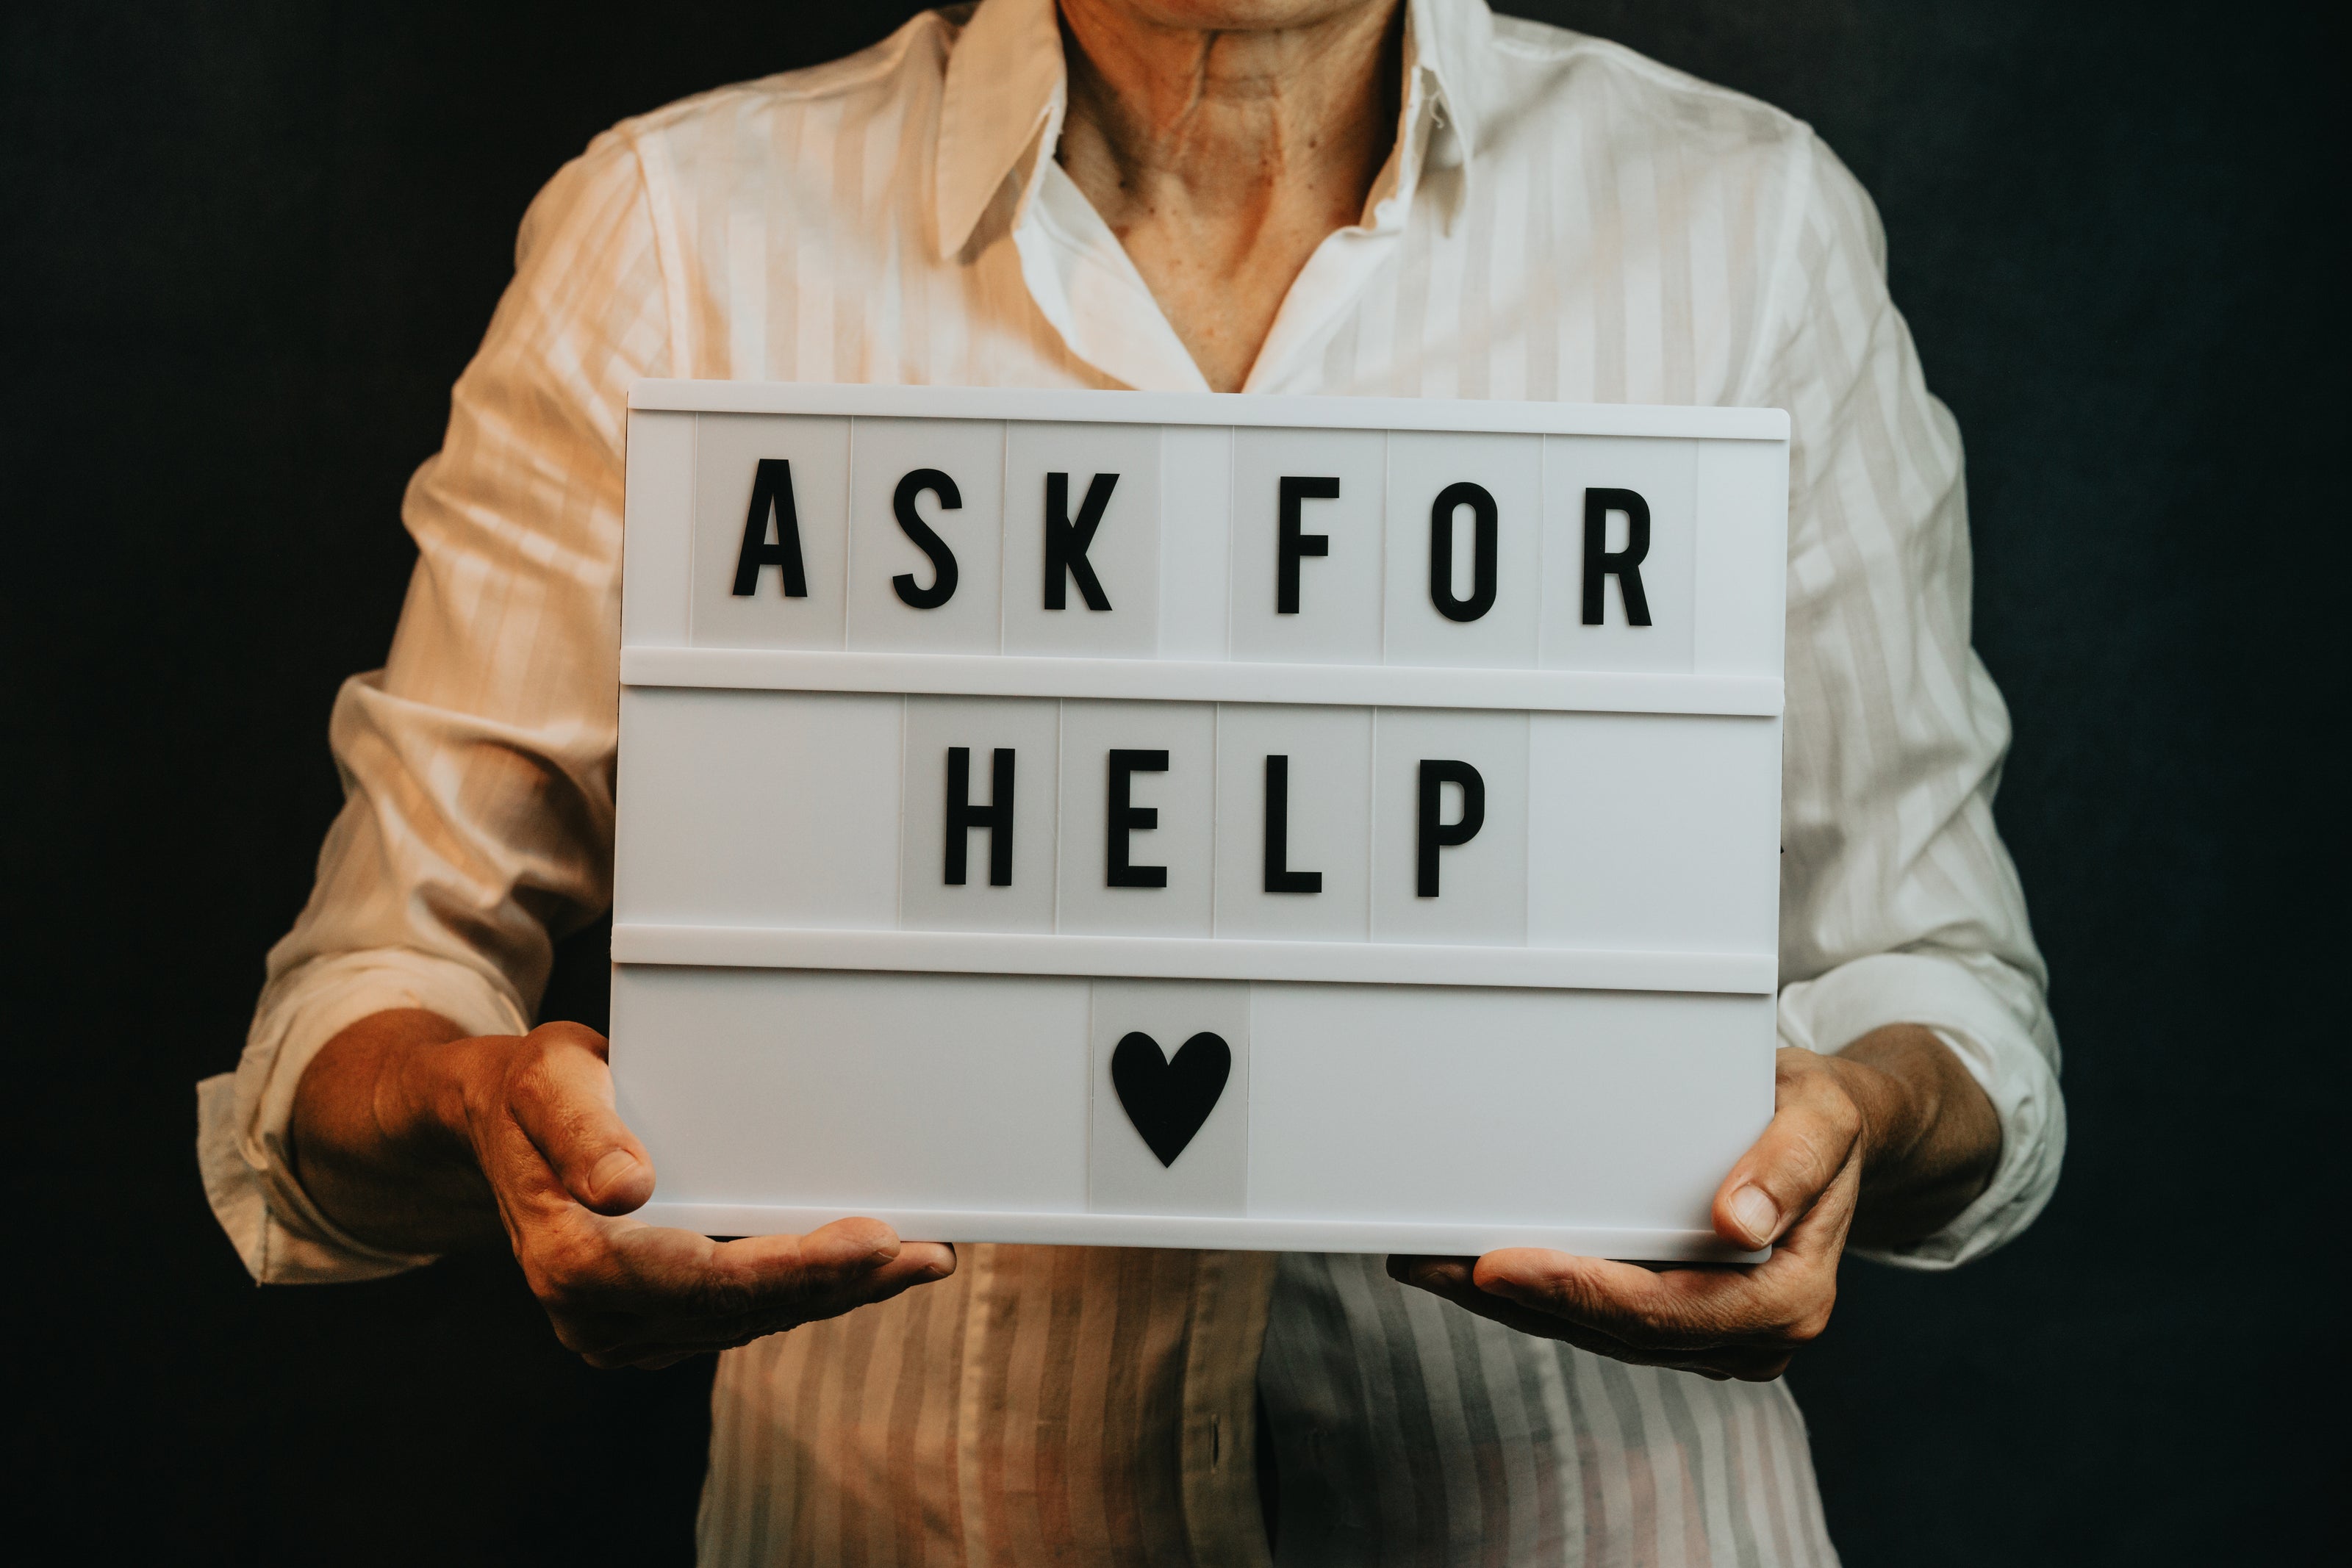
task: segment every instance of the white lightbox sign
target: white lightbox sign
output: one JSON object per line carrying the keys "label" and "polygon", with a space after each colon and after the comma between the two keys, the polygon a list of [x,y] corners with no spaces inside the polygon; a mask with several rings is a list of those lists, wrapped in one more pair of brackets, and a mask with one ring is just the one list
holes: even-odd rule
{"label": "white lightbox sign", "polygon": [[1459,1253],[1524,1243],[1631,1259],[1731,1257],[1707,1224],[1714,1188],[1772,1111],[1788,423],[1780,411],[645,381],[629,413],[612,1040],[618,1104],[657,1165],[651,1219],[724,1235],[802,1230],[852,1213],[883,1218],[910,1239]]}

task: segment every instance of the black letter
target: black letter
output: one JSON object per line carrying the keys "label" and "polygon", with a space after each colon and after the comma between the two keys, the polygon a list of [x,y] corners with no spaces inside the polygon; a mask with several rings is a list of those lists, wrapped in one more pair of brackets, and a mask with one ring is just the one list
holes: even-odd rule
{"label": "black letter", "polygon": [[1129,832],[1157,829],[1157,809],[1130,806],[1130,774],[1137,771],[1165,772],[1170,763],[1167,750],[1112,749],[1108,754],[1107,822],[1107,885],[1114,887],[1163,888],[1168,884],[1165,866],[1134,866],[1129,863]]}
{"label": "black letter", "polygon": [[[1465,844],[1481,831],[1485,813],[1485,789],[1482,777],[1473,766],[1462,761],[1425,759],[1419,764],[1419,800],[1417,848],[1417,894],[1427,899],[1439,896],[1439,848]],[[1463,793],[1462,817],[1450,825],[1440,821],[1441,786],[1448,782],[1459,785]]]}
{"label": "black letter", "polygon": [[[1449,620],[1464,623],[1479,619],[1493,606],[1496,596],[1497,507],[1490,493],[1477,484],[1465,481],[1449,486],[1438,495],[1431,512],[1430,593],[1436,609]],[[1457,507],[1470,506],[1474,517],[1474,589],[1467,601],[1454,597],[1452,581],[1454,515]]]}
{"label": "black letter", "polygon": [[1277,614],[1299,613],[1300,595],[1299,560],[1301,557],[1323,558],[1328,555],[1328,536],[1301,533],[1302,502],[1307,499],[1336,499],[1340,494],[1340,480],[1335,476],[1284,476],[1278,480]]}
{"label": "black letter", "polygon": [[[780,567],[783,596],[803,599],[808,596],[788,460],[761,458],[756,465],[755,479],[732,586],[732,595],[748,597],[755,594],[760,570],[771,564]],[[771,511],[776,518],[777,543],[766,543]]]}
{"label": "black letter", "polygon": [[[1647,553],[1650,540],[1650,511],[1643,497],[1626,489],[1588,488],[1585,497],[1581,622],[1587,625],[1603,624],[1605,577],[1618,575],[1628,622],[1637,627],[1653,624],[1639,569]],[[1610,510],[1622,510],[1628,517],[1627,546],[1622,552],[1606,550],[1606,517]]]}
{"label": "black letter", "polygon": [[960,580],[957,561],[948,545],[919,517],[914,502],[925,489],[934,493],[942,510],[961,509],[961,495],[952,478],[940,470],[925,468],[910,472],[900,480],[894,496],[894,511],[902,531],[929,557],[935,569],[934,583],[928,589],[918,588],[911,573],[900,573],[892,580],[895,591],[903,602],[920,611],[939,608],[951,598]]}
{"label": "black letter", "polygon": [[1066,608],[1065,575],[1076,580],[1089,611],[1107,612],[1112,608],[1086,555],[1119,475],[1097,473],[1093,476],[1075,523],[1068,517],[1068,474],[1050,472],[1046,476],[1046,505],[1045,523],[1044,608],[1057,611]]}
{"label": "black letter", "polygon": [[1287,755],[1269,755],[1265,759],[1265,816],[1264,843],[1264,889],[1268,894],[1319,894],[1322,882],[1320,872],[1286,870],[1288,779]]}
{"label": "black letter", "polygon": [[1010,747],[992,750],[992,801],[984,808],[970,804],[970,748],[956,746],[948,751],[944,881],[949,886],[966,884],[968,831],[978,827],[990,832],[990,885],[1012,885],[1015,752]]}

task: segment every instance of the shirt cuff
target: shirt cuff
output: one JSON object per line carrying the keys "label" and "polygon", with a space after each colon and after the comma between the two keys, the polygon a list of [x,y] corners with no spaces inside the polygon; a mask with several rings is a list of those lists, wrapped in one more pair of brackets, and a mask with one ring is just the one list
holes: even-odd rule
{"label": "shirt cuff", "polygon": [[342,1029],[379,1010],[415,1008],[438,1012],[471,1034],[521,1033],[529,1028],[520,1001],[506,988],[460,963],[404,950],[342,954],[313,961],[274,979],[264,995],[238,1069],[198,1084],[198,1157],[211,1208],[256,1281],[262,1283],[339,1283],[383,1277],[429,1263],[434,1256],[377,1249],[350,1236],[326,1218],[294,1175],[288,1136],[297,1087],[317,1052]]}
{"label": "shirt cuff", "polygon": [[1983,1090],[1999,1114],[2003,1146],[1987,1189],[1948,1224],[1924,1239],[1896,1247],[1848,1249],[1854,1254],[1895,1266],[1928,1270],[1948,1269],[1994,1250],[2022,1232],[2045,1207],[2057,1183],[2065,1141],[2064,1108],[2057,1077],[2059,1052],[2054,1031],[2035,982],[1988,955],[1912,953],[1876,954],[1784,988],[1779,1004],[1779,1032],[1788,1044],[1832,1054],[1877,1028],[1903,1022],[1928,1027],[1944,1040]]}

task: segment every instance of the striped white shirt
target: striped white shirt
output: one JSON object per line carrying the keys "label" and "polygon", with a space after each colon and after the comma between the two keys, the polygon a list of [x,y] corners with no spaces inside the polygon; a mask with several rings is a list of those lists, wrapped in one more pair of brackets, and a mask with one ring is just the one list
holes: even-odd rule
{"label": "striped white shirt", "polygon": [[[526,1027],[560,935],[610,903],[625,401],[640,376],[1203,391],[1204,383],[1114,235],[1055,161],[1066,84],[1052,0],[989,0],[978,10],[926,15],[851,59],[709,94],[617,127],[555,177],[523,224],[516,277],[456,395],[445,447],[412,482],[404,513],[421,556],[387,666],[345,685],[331,729],[350,792],[299,924],[278,947],[241,1068],[201,1086],[200,1146],[214,1208],[261,1280],[352,1280],[418,1264],[341,1235],[292,1179],[284,1142],[295,1082],[325,1040],[370,1011],[422,1005],[484,1033]],[[1490,16],[1475,0],[1409,0],[1402,125],[1360,224],[1328,236],[1290,290],[1244,391],[1780,406],[1793,417],[1780,1019],[1786,1040],[1830,1051],[1890,1021],[1935,1026],[1992,1097],[2005,1140],[1990,1187],[1944,1230],[1888,1260],[1942,1268],[1992,1249],[2030,1223],[2054,1185],[2064,1132],[2043,973],[1990,806],[2009,731],[2000,699],[1969,649],[1969,565],[1958,438],[1885,291],[1881,235],[1866,196],[1802,122],[1593,38]],[[723,1357],[700,1538],[707,1563],[1265,1563],[1255,1468],[1259,1411],[1277,1449],[1281,1563],[1814,1564],[1832,1562],[1799,1415],[1786,1389],[1627,1366],[1508,1331],[1390,1282],[1374,1258],[971,1246],[952,1280]]]}

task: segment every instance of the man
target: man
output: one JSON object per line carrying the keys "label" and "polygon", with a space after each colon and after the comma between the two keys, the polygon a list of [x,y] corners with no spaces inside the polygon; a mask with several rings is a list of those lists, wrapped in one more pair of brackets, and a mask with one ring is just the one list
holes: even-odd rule
{"label": "man", "polygon": [[[331,733],[350,788],[309,908],[278,949],[242,1067],[203,1086],[202,1145],[214,1207],[261,1280],[359,1279],[504,1231],[563,1341],[601,1364],[651,1364],[722,1346],[701,1543],[708,1563],[1266,1561],[1412,1563],[1833,1562],[1782,1366],[1826,1322],[1847,1239],[1894,1262],[1946,1268],[2016,1235],[2048,1197],[2063,1139],[2053,1037],[2019,889],[1989,815],[2007,716],[1968,646],[1969,571],[1958,441],[1885,294],[1876,221],[1857,186],[1801,123],[1589,38],[1489,16],[1476,0],[993,0],[924,17],[852,59],[708,95],[618,127],[556,177],[524,222],[516,279],[457,392],[446,443],[406,497],[421,559],[387,668],[345,686]],[[935,1245],[850,1219],[809,1235],[719,1242],[630,1221],[656,1173],[613,1109],[601,1039],[574,1025],[527,1029],[551,941],[609,901],[625,399],[642,375],[1781,405],[1793,416],[1779,1112],[1716,1197],[1719,1233],[1777,1252],[1760,1268],[1661,1271],[1523,1249],[1470,1260]],[[878,1139],[921,1134],[866,1106]]]}

